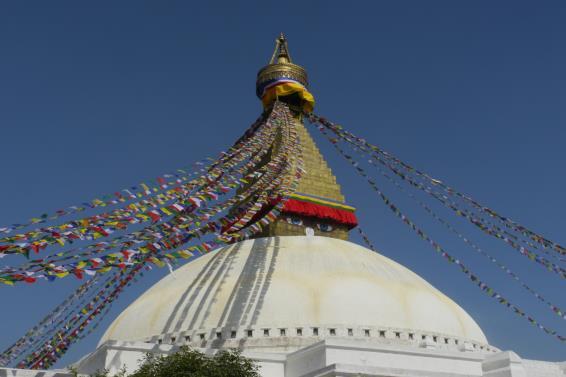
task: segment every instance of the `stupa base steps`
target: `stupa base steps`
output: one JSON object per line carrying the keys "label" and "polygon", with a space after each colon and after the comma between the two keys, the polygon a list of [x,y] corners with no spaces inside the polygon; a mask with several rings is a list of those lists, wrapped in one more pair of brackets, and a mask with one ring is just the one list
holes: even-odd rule
{"label": "stupa base steps", "polygon": [[[407,347],[381,344],[360,339],[349,339],[337,337],[320,340],[293,352],[271,352],[267,350],[244,348],[243,355],[252,359],[260,366],[262,376],[269,377],[343,377],[356,376],[375,377],[380,376],[399,377],[403,376],[458,377],[564,377],[566,373],[566,364],[529,360],[523,360],[513,352],[491,352],[487,353],[421,348],[408,349]],[[139,362],[147,352],[166,354],[174,352],[178,349],[178,345],[137,342],[108,341],[76,364],[80,373],[89,374],[106,367],[111,373],[118,372],[124,365],[130,371],[135,370]],[[194,348],[209,355],[219,352],[217,348],[199,348]]]}

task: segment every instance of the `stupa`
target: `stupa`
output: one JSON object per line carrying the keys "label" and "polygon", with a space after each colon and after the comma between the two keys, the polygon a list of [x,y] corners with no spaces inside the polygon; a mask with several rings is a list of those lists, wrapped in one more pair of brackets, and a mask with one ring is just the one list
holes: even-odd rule
{"label": "stupa", "polygon": [[263,375],[271,377],[328,376],[518,376],[539,367],[559,371],[560,366],[549,363],[529,361],[525,363],[513,352],[502,352],[490,344],[478,324],[456,303],[410,270],[378,253],[348,241],[348,232],[357,225],[355,209],[347,204],[337,181],[303,123],[301,113],[314,107],[314,99],[309,90],[306,69],[292,62],[286,38],[282,35],[277,40],[272,59],[258,72],[256,92],[267,111],[276,99],[286,103],[293,112],[301,143],[305,170],[295,193],[286,204],[280,217],[257,237],[218,249],[180,268],[154,285],[119,315],[101,338],[97,350],[79,363],[81,372],[93,372],[104,367],[114,371],[125,365],[132,370],[145,351],[169,353],[182,344],[211,353],[219,349],[238,347],[261,365]]}
{"label": "stupa", "polygon": [[109,369],[112,374],[124,366],[132,372],[146,352],[169,354],[183,344],[210,354],[222,349],[237,347],[260,365],[262,376],[270,377],[397,376],[565,376],[565,364],[520,359],[514,352],[502,351],[492,345],[472,317],[451,299],[413,272],[383,255],[348,241],[349,231],[357,225],[355,209],[348,204],[336,179],[302,121],[303,110],[312,110],[315,101],[309,92],[306,70],[292,61],[286,39],[282,34],[277,40],[271,61],[258,72],[257,94],[267,112],[276,100],[284,103],[293,111],[295,125],[301,142],[305,174],[278,219],[255,237],[215,250],[176,270],[151,287],[118,316],[102,336],[96,350],[75,364],[80,373],[89,374],[101,369]]}

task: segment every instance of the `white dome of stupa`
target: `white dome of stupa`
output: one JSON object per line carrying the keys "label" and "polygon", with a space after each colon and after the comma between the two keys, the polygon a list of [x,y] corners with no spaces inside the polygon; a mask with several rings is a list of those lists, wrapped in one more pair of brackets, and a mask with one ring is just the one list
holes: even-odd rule
{"label": "white dome of stupa", "polygon": [[487,341],[480,327],[461,307],[416,274],[390,259],[351,242],[325,237],[286,236],[248,240],[215,250],[174,271],[153,286],[121,313],[103,335],[100,344],[109,340],[185,344],[209,347],[237,346],[270,350],[283,348],[290,351],[327,337],[343,337],[366,338],[373,341],[405,343],[434,342],[440,347],[458,348],[466,343],[482,349],[487,348]]}

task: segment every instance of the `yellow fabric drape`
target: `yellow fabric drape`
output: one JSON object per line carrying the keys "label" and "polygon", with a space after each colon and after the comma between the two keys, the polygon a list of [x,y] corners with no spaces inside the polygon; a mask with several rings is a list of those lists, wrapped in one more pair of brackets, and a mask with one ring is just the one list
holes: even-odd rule
{"label": "yellow fabric drape", "polygon": [[266,90],[264,95],[262,98],[263,107],[267,107],[279,97],[285,96],[297,93],[303,101],[303,111],[310,113],[314,108],[315,101],[313,95],[302,85],[298,83],[288,82],[284,82]]}

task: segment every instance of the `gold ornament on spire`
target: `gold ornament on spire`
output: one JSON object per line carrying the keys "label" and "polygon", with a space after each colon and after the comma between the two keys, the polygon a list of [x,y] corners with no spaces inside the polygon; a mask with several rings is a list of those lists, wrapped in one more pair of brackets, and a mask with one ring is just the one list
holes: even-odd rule
{"label": "gold ornament on spire", "polygon": [[275,63],[283,64],[287,63],[291,63],[291,59],[288,48],[287,41],[283,33],[281,33],[279,38],[276,41],[276,45],[271,59],[269,64],[274,64],[277,55],[277,62]]}
{"label": "gold ornament on spire", "polygon": [[258,72],[256,84],[256,95],[262,100],[264,107],[268,107],[277,99],[287,102],[292,108],[297,108],[301,111],[311,112],[314,106],[314,98],[308,90],[308,79],[306,70],[302,67],[293,63],[289,51],[287,40],[282,32],[275,42],[275,48],[269,63]]}

